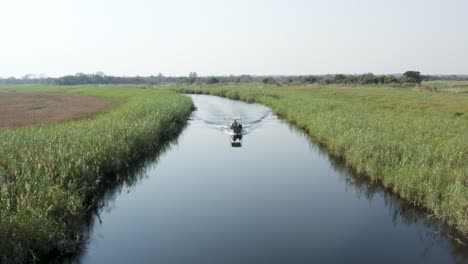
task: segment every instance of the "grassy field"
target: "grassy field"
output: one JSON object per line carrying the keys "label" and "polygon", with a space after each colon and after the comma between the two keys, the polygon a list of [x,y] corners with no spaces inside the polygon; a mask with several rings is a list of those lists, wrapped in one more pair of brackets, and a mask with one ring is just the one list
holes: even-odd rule
{"label": "grassy field", "polygon": [[47,86],[49,87],[0,87],[0,91],[12,90],[38,92],[50,92],[74,95],[94,96],[106,99],[114,104],[112,110],[79,120],[12,130],[0,132],[0,262],[20,262],[33,260],[54,252],[66,253],[74,249],[80,242],[80,226],[85,213],[92,205],[100,182],[110,173],[126,167],[158,149],[167,139],[177,135],[183,127],[193,106],[189,98],[170,91],[155,90],[115,86],[106,88],[89,86],[61,87]]}
{"label": "grassy field", "polygon": [[380,182],[387,188],[410,202],[428,209],[432,216],[443,219],[454,226],[466,237],[468,233],[468,96],[464,94],[439,93],[416,90],[410,87],[400,88],[379,86],[353,87],[328,85],[286,86],[251,84],[237,86],[181,87],[174,88],[180,92],[212,94],[252,102],[258,102],[269,106],[277,113],[304,129],[318,142],[327,146],[332,155],[344,158],[349,166],[353,167],[358,173]]}
{"label": "grassy field", "polygon": [[430,81],[428,82],[423,82],[420,88],[420,89],[435,92],[456,93],[463,93],[468,94],[468,81]]}

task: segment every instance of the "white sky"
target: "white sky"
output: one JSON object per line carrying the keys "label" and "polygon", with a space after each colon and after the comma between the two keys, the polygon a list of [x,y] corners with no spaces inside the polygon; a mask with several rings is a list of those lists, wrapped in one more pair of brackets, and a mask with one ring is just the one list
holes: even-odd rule
{"label": "white sky", "polygon": [[398,73],[411,69],[419,70],[427,74],[468,74],[468,0],[276,0],[268,1],[264,0],[200,0],[194,1],[170,0],[0,0],[0,77],[21,76],[28,73],[58,76],[80,72],[90,73],[100,71],[114,75],[156,75],[161,72],[165,75],[186,75],[193,70],[202,75],[256,74],[313,74],[336,73]]}

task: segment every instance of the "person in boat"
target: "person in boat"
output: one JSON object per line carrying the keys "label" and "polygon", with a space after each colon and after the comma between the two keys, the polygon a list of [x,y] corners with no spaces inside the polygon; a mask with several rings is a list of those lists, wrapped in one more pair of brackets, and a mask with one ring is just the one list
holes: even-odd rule
{"label": "person in boat", "polygon": [[231,125],[231,129],[233,130],[237,129],[239,125],[235,119]]}

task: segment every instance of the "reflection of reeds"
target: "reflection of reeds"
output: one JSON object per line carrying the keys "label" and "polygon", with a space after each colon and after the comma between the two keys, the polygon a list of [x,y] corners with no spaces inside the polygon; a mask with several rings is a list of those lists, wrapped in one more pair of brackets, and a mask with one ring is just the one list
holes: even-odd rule
{"label": "reflection of reeds", "polygon": [[[310,141],[309,145],[311,149],[317,152],[319,156],[325,156],[333,167],[334,171],[340,171],[337,175],[341,175],[345,184],[346,191],[351,188],[355,190],[357,198],[368,200],[370,204],[376,195],[382,195],[386,206],[392,216],[393,225],[397,226],[399,222],[406,225],[422,224],[432,230],[431,237],[437,236],[437,240],[450,238],[456,245],[453,247],[454,255],[461,260],[456,263],[464,263],[468,258],[468,252],[465,251],[468,246],[468,237],[452,226],[442,222],[436,217],[428,213],[427,208],[410,202],[406,202],[396,195],[392,194],[390,189],[383,186],[381,180],[377,180],[370,177],[364,173],[359,173],[352,167],[348,166],[343,156],[336,156],[329,152],[326,145],[322,142],[318,142],[303,130],[299,130],[295,125],[289,122],[288,124],[291,132],[303,136],[309,137]],[[421,234],[422,238],[425,235]]]}
{"label": "reflection of reeds", "polygon": [[[174,133],[161,141],[162,142],[157,149],[143,158],[131,164],[127,167],[117,172],[109,173],[104,177],[102,182],[96,188],[93,195],[87,197],[91,200],[85,202],[88,206],[82,215],[82,226],[75,226],[75,228],[81,227],[76,232],[80,234],[81,238],[75,245],[77,251],[82,250],[86,245],[86,243],[92,232],[93,224],[96,217],[102,225],[100,213],[108,208],[119,194],[140,183],[148,175],[147,171],[150,165],[157,163],[161,154],[168,151],[173,146],[178,144],[178,133]],[[75,254],[60,256],[50,255],[46,262],[61,263],[72,263],[79,262],[79,254],[73,253]],[[182,125],[179,132],[185,127]]]}
{"label": "reflection of reeds", "polygon": [[383,186],[413,204],[426,207],[437,217],[445,220],[456,227],[463,234],[468,236],[468,188],[464,185],[468,177],[468,121],[468,97],[444,93],[423,93],[407,88],[376,86],[332,86],[316,85],[311,87],[305,86],[265,86],[262,90],[252,84],[245,85],[202,88],[192,87],[175,87],[179,92],[212,94],[252,102],[258,102],[269,106],[282,117],[293,122],[313,137],[315,141],[325,145],[332,156],[340,157],[359,174],[366,175],[369,179],[381,182]]}
{"label": "reflection of reeds", "polygon": [[80,94],[104,97],[119,104],[114,110],[86,119],[45,126],[4,131],[0,135],[0,255],[7,261],[19,261],[32,260],[32,256],[41,257],[52,252],[65,253],[75,249],[80,243],[82,220],[88,207],[99,206],[98,202],[103,186],[113,180],[120,181],[110,176],[123,169],[162,149],[170,138],[179,133],[192,109],[190,98],[167,91],[124,88],[111,88],[75,87],[67,89],[61,88],[65,93],[78,88]]}

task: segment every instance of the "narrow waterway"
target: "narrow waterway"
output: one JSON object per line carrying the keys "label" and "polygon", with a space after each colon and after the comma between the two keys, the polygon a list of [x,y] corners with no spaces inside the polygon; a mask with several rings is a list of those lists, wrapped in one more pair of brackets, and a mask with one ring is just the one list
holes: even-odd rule
{"label": "narrow waterway", "polygon": [[[438,222],[429,221],[422,210],[411,207],[378,186],[356,177],[340,162],[331,158],[304,133],[274,115],[267,107],[203,95],[191,95],[197,109],[180,137],[155,159],[126,175],[120,175],[121,183],[107,191],[102,200],[102,207],[91,220],[86,230],[88,241],[78,255],[60,262],[99,263],[347,263],[465,263],[468,259],[468,251],[449,238],[446,228]],[[231,147],[230,135],[223,129],[231,116],[241,116],[246,131],[240,147]]]}

